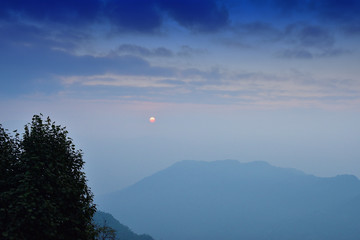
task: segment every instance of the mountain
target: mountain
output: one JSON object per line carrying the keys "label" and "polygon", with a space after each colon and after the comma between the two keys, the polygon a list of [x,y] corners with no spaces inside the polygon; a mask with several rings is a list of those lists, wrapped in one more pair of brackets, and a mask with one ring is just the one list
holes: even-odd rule
{"label": "mountain", "polygon": [[116,238],[122,240],[152,240],[154,239],[150,236],[145,234],[139,235],[130,230],[128,227],[122,224],[111,215],[111,214],[99,211],[96,211],[93,217],[94,222],[99,226],[103,226],[105,225],[109,227],[110,227],[116,231]]}
{"label": "mountain", "polygon": [[192,161],[182,161],[139,182],[123,190],[98,198],[98,204],[101,209],[111,212],[121,221],[126,223],[137,232],[146,232],[160,240],[217,240],[221,239],[230,240],[247,239],[266,240],[311,239],[323,240],[340,239],[358,239],[360,235],[360,182],[356,177],[349,175],[344,175],[328,178],[324,178],[306,174],[298,170],[275,167],[265,162],[242,163],[232,160],[210,162]]}

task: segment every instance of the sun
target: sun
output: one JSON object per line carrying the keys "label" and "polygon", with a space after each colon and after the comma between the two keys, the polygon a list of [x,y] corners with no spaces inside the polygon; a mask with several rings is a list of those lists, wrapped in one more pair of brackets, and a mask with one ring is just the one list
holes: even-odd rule
{"label": "sun", "polygon": [[154,118],[156,117],[150,117],[149,120],[150,123],[154,123],[156,119]]}

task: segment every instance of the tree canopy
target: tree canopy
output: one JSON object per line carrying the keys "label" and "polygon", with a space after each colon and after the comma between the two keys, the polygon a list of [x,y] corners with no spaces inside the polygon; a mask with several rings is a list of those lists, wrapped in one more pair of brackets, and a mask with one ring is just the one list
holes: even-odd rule
{"label": "tree canopy", "polygon": [[81,151],[76,149],[65,128],[57,125],[48,118],[44,121],[41,115],[34,115],[32,122],[26,125],[21,139],[17,133],[14,138],[0,124],[0,219],[1,239],[94,239],[96,233],[92,218],[96,208],[93,202],[93,195],[87,185],[85,174],[82,170],[84,164]]}

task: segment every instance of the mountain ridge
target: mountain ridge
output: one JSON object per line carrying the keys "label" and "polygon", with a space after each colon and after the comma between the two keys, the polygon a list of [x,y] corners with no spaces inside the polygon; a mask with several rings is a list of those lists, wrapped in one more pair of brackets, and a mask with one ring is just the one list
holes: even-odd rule
{"label": "mountain ridge", "polygon": [[[351,175],[341,175],[330,178],[323,178],[310,175],[294,169],[275,167],[265,162],[258,162],[242,163],[235,160],[228,160],[208,162],[185,160],[177,163],[144,179],[125,189],[108,195],[101,199],[99,206],[114,214],[120,220],[126,223],[138,232],[146,232],[158,239],[173,239],[177,240],[190,239],[216,239],[225,237],[230,240],[242,238],[253,239],[282,239],[277,237],[283,235],[283,239],[288,238],[289,229],[300,229],[286,223],[301,223],[305,226],[307,221],[301,220],[311,216],[322,216],[331,209],[332,215],[342,214],[332,210],[337,205],[343,205],[347,201],[360,195],[360,180]],[[308,238],[320,235],[310,231]],[[183,231],[179,231],[178,226],[183,226]]]}
{"label": "mountain ridge", "polygon": [[154,240],[152,237],[146,234],[140,234],[140,235],[133,232],[130,228],[125,225],[122,224],[109,213],[104,212],[100,211],[96,211],[93,217],[93,220],[96,225],[100,227],[105,227],[103,226],[109,227],[115,231],[115,235],[117,239],[126,240]]}

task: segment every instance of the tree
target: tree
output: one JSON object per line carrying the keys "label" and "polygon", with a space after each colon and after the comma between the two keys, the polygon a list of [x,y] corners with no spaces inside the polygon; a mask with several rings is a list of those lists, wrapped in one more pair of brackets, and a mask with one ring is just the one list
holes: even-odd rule
{"label": "tree", "polygon": [[97,231],[97,240],[116,240],[116,231],[112,228],[108,226],[106,220],[104,220],[103,226],[99,225],[96,227]]}
{"label": "tree", "polygon": [[0,184],[1,189],[0,196],[1,201],[0,214],[0,228],[2,232],[0,239],[94,239],[96,234],[95,226],[91,221],[96,208],[93,202],[93,195],[87,185],[85,175],[82,170],[84,164],[81,151],[76,149],[65,128],[57,125],[48,118],[44,122],[41,115],[35,115],[30,124],[25,125],[25,133],[20,141],[18,137],[12,138],[0,125],[0,147],[1,175]]}
{"label": "tree", "polygon": [[9,213],[9,209],[15,197],[14,194],[14,190],[16,187],[16,183],[17,181],[15,171],[19,158],[19,144],[20,146],[18,134],[13,139],[2,126],[0,123],[0,227],[3,237],[7,236],[8,232],[13,230],[10,223],[13,216]]}

